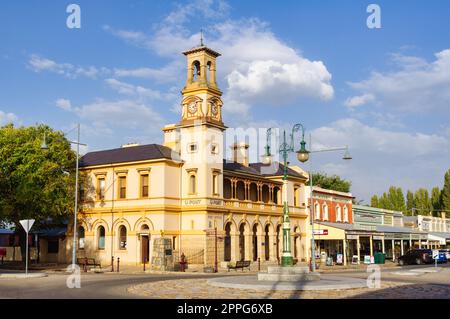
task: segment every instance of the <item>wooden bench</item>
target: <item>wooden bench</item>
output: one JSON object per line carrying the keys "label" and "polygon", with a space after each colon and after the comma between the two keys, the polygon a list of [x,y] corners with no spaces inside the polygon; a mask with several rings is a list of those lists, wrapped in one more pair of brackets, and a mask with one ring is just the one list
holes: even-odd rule
{"label": "wooden bench", "polygon": [[235,269],[237,272],[237,269],[241,268],[243,272],[244,268],[248,268],[249,272],[250,270],[250,261],[237,261],[233,264],[234,263],[228,263],[227,265],[228,271],[229,273],[230,269]]}
{"label": "wooden bench", "polygon": [[95,258],[77,258],[77,264],[79,265],[83,265],[83,269],[86,270],[87,270],[87,266],[92,266],[101,268],[101,264],[97,262],[96,262]]}

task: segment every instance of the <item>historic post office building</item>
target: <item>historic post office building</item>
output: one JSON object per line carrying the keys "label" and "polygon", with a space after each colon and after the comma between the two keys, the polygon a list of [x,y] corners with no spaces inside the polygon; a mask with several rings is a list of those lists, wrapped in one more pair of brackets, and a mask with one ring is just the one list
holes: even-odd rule
{"label": "historic post office building", "polygon": [[[82,190],[83,201],[77,226],[78,236],[77,256],[98,258],[105,265],[111,262],[111,256],[120,257],[121,263],[134,264],[151,261],[154,239],[162,237],[171,239],[175,260],[183,253],[190,264],[213,265],[216,253],[219,261],[247,260],[275,262],[281,256],[282,236],[281,219],[282,213],[283,167],[280,163],[274,170],[266,170],[261,163],[250,163],[247,149],[257,146],[244,143],[233,143],[232,148],[232,158],[224,160],[224,135],[227,128],[222,117],[223,104],[216,80],[216,70],[219,53],[205,46],[200,46],[184,52],[187,62],[187,80],[182,92],[180,107],[182,115],[178,124],[167,125],[163,128],[164,144],[128,145],[115,149],[87,153],[80,161],[84,178]],[[288,168],[287,194],[291,223],[292,254],[299,262],[308,260],[309,242],[307,232],[308,215],[305,203],[305,182],[308,176],[300,171]],[[67,249],[71,249],[69,239]],[[72,228],[67,235],[71,237]]]}

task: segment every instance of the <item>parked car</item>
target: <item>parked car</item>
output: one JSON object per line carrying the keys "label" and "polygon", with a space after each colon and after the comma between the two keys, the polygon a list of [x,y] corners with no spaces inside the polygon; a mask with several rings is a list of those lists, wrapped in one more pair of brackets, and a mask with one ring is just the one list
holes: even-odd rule
{"label": "parked car", "polygon": [[446,257],[449,262],[450,260],[450,249],[443,249],[446,253]]}
{"label": "parked car", "polygon": [[419,265],[424,264],[429,264],[434,262],[434,261],[432,257],[432,250],[430,249],[415,249],[409,251],[405,254],[399,257],[398,260],[398,264],[402,266],[403,265],[415,264]]}
{"label": "parked car", "polygon": [[[440,258],[438,260],[439,263],[441,258],[443,260],[445,256],[445,259],[446,260],[441,262],[448,262],[450,259],[450,249],[443,249],[439,250],[439,252]],[[441,253],[444,256],[442,257],[441,257]]]}

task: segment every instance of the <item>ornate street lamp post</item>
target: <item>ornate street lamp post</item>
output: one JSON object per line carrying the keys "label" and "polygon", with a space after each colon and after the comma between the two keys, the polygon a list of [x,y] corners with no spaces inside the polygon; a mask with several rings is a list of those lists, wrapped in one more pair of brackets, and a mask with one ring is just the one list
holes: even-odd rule
{"label": "ornate street lamp post", "polygon": [[[304,139],[304,128],[302,124],[295,124],[290,135],[290,143],[287,142],[286,137],[286,131],[283,132],[283,142],[278,149],[283,158],[283,170],[284,168],[283,177],[283,248],[281,262],[281,266],[286,267],[293,266],[293,258],[291,252],[290,229],[289,210],[287,196],[287,180],[288,176],[287,165],[288,156],[290,152],[297,152],[297,157],[300,162],[306,162],[309,158],[309,151],[306,150],[306,143]],[[270,147],[271,127],[267,131],[267,143],[265,149],[265,153],[263,156],[263,163],[267,165],[271,164],[272,160],[272,155],[270,152]],[[300,143],[300,150],[295,151],[294,146],[294,134],[301,129],[302,131],[302,139]]]}
{"label": "ornate street lamp post", "polygon": [[[282,154],[284,162],[283,187],[283,200],[284,204],[283,213],[283,249],[281,265],[284,266],[293,266],[293,258],[291,253],[290,240],[290,224],[287,197],[287,160],[289,152],[296,152],[298,160],[303,163],[310,159],[310,154],[313,153],[340,151],[345,150],[345,153],[343,157],[344,160],[351,160],[352,158],[348,150],[348,146],[344,147],[332,148],[308,151],[306,148],[306,143],[304,139],[305,128],[300,124],[295,124],[290,135],[290,143],[288,144],[286,140],[286,130],[283,134],[283,142],[280,146],[279,151]],[[314,228],[314,220],[315,216],[313,202],[313,191],[312,172],[311,168],[309,173],[310,191],[310,219],[312,240],[311,247],[311,264],[313,273],[315,270],[315,251]],[[270,147],[271,127],[267,131],[267,142],[265,148],[265,153],[262,157],[263,164],[270,165],[273,157],[270,151]],[[300,150],[296,151],[294,149],[294,134],[301,129],[302,131],[302,139],[300,143]],[[310,138],[310,148],[311,146],[311,136]]]}

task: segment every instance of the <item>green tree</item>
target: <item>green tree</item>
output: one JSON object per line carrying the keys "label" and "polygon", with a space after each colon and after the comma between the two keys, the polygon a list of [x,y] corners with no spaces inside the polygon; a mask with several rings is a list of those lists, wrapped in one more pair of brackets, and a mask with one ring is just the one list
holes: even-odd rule
{"label": "green tree", "polygon": [[387,203],[385,208],[388,209],[404,212],[406,211],[406,208],[405,201],[402,189],[394,186],[390,186],[387,196]]}
{"label": "green tree", "polygon": [[439,216],[440,214],[440,210],[442,209],[441,198],[441,192],[439,188],[440,187],[435,187],[432,189],[431,196],[431,202],[433,210],[432,214],[434,215],[432,216]]}
{"label": "green tree", "polygon": [[424,189],[425,188],[421,188],[416,191],[416,192],[414,196],[414,200],[416,208],[416,214],[419,215],[429,215],[432,209],[431,201],[429,195],[428,190]]}
{"label": "green tree", "polygon": [[332,190],[344,192],[350,192],[351,182],[340,178],[339,176],[335,175],[329,176],[323,173],[314,173],[312,174],[313,180],[313,185],[323,187],[321,188]]}
{"label": "green tree", "polygon": [[412,191],[408,190],[407,192],[406,201],[406,215],[414,215],[415,212],[414,211],[415,206],[414,199],[414,194]]}
{"label": "green tree", "polygon": [[441,195],[441,203],[442,207],[441,208],[445,211],[447,216],[450,216],[450,169],[445,173],[444,184]]}
{"label": "green tree", "polygon": [[379,199],[379,208],[386,209],[392,209],[392,206],[388,195],[385,191]]}
{"label": "green tree", "polygon": [[[49,218],[66,217],[73,212],[74,163],[76,158],[74,153],[71,149],[70,144],[64,137],[63,133],[54,131],[49,127],[42,125],[17,128],[10,124],[0,128],[0,219],[5,223],[13,223],[17,231],[22,229],[18,220],[31,218],[36,220],[37,227]],[[41,150],[41,144],[45,133],[47,137],[48,150]],[[23,230],[21,236],[21,246],[23,249],[24,237]]]}
{"label": "green tree", "polygon": [[373,195],[371,199],[371,205],[369,206],[377,208],[379,207],[379,200],[377,195]]}

